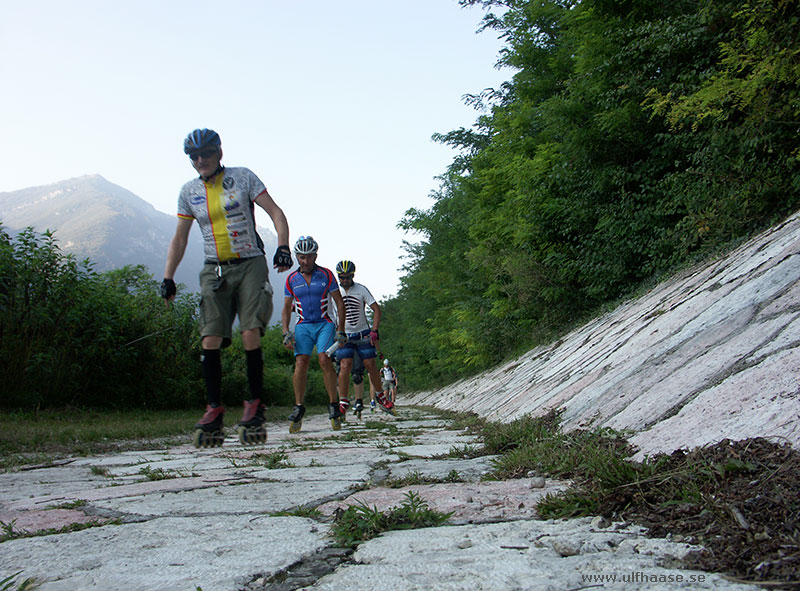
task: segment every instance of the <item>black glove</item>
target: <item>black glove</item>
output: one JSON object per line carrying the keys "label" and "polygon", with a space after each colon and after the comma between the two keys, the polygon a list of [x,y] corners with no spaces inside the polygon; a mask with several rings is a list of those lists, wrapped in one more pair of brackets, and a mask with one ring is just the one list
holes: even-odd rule
{"label": "black glove", "polygon": [[166,300],[176,295],[176,285],[173,279],[164,278],[160,287],[161,297]]}
{"label": "black glove", "polygon": [[281,245],[277,247],[275,254],[273,258],[273,262],[274,266],[278,268],[285,267],[291,267],[293,263],[291,255],[291,251],[287,245]]}

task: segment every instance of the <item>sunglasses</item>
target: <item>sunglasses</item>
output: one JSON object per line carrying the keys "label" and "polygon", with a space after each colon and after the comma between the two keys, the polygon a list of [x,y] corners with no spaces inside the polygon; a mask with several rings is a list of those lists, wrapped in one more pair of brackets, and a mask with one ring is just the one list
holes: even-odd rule
{"label": "sunglasses", "polygon": [[352,274],[339,274],[338,277],[340,280],[343,279],[351,279],[355,276]]}
{"label": "sunglasses", "polygon": [[192,161],[196,161],[200,158],[208,159],[218,154],[218,150],[214,149],[208,149],[193,153],[189,157]]}

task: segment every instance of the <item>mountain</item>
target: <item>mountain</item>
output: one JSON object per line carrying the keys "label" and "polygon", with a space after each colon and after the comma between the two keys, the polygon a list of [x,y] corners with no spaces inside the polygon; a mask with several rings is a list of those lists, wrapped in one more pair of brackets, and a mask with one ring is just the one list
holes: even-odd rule
{"label": "mountain", "polygon": [[[104,271],[128,265],[144,264],[156,279],[161,279],[165,265],[167,248],[175,230],[176,216],[163,213],[128,190],[108,181],[100,175],[87,175],[47,185],[0,193],[0,222],[12,236],[30,225],[39,233],[49,229],[53,232],[62,251],[75,255],[78,259],[90,258],[96,271]],[[196,225],[190,233],[187,250],[176,274],[176,282],[183,283],[189,291],[199,291],[198,275],[204,259],[201,233]],[[270,279],[275,294],[272,322],[278,322],[283,301],[283,277],[271,270]],[[259,226],[258,230],[264,242],[269,261],[276,247],[277,238],[273,232]]]}

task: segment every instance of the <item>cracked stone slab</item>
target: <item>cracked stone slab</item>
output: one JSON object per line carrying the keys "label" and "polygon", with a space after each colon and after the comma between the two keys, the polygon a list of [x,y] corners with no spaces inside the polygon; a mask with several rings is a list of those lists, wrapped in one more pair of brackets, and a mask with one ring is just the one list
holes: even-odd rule
{"label": "cracked stone slab", "polygon": [[410,456],[427,458],[447,456],[454,452],[462,452],[466,450],[471,450],[481,447],[466,441],[462,443],[434,443],[396,446],[391,448],[393,452],[406,454]]}
{"label": "cracked stone slab", "polygon": [[95,501],[91,506],[124,514],[150,517],[185,516],[214,514],[219,515],[249,515],[270,513],[290,510],[299,506],[322,502],[334,496],[343,495],[352,489],[352,483],[346,480],[336,481],[304,481],[301,488],[289,486],[282,482],[265,482],[171,492],[165,491],[161,494],[147,494],[139,496]]}
{"label": "cracked stone slab", "polygon": [[[377,589],[404,591],[431,589],[434,580],[436,590],[518,591],[532,589],[539,591],[559,591],[594,587],[613,590],[647,589],[657,591],[675,591],[682,589],[739,591],[752,590],[751,586],[732,583],[717,575],[662,566],[665,562],[685,555],[692,547],[663,540],[642,539],[637,528],[599,530],[592,527],[590,519],[557,522],[533,520],[504,523],[450,526],[408,531],[391,531],[360,545],[353,556],[354,563],[344,565],[320,580],[312,587],[316,591],[373,591]],[[656,578],[655,582],[640,583],[644,575]],[[684,582],[693,577],[691,584],[674,582],[680,576]]]}
{"label": "cracked stone slab", "polygon": [[327,528],[307,519],[296,517],[218,516],[154,519],[146,522],[88,529],[66,535],[56,535],[13,540],[3,543],[0,555],[0,579],[20,571],[39,582],[38,591],[190,591],[200,587],[207,591],[234,591],[256,577],[271,575],[326,546]]}
{"label": "cracked stone slab", "polygon": [[288,461],[298,467],[320,466],[318,465],[330,466],[358,464],[373,465],[386,459],[385,455],[376,449],[373,441],[359,446],[347,445],[337,445],[332,447],[297,451],[287,450]]}
{"label": "cracked stone slab", "polygon": [[389,466],[391,479],[401,479],[411,476],[418,475],[426,478],[445,479],[454,472],[458,475],[458,479],[470,482],[477,482],[484,476],[493,472],[494,468],[493,462],[499,456],[483,456],[472,459],[421,459],[405,461]]}
{"label": "cracked stone slab", "polygon": [[17,501],[21,501],[34,497],[44,497],[48,496],[61,497],[84,490],[90,487],[109,487],[112,483],[107,477],[93,475],[87,467],[70,465],[42,468],[36,470],[13,472],[0,474],[0,498],[2,502],[1,506],[12,506]]}
{"label": "cracked stone slab", "polygon": [[357,463],[343,466],[318,466],[303,468],[288,468],[268,470],[264,469],[250,472],[250,475],[259,478],[287,483],[324,482],[332,483],[337,482],[363,483],[369,480],[371,469],[369,465]]}
{"label": "cracked stone slab", "polygon": [[253,481],[249,478],[180,478],[141,482],[116,486],[105,486],[98,488],[88,488],[81,490],[76,490],[63,494],[54,494],[42,496],[34,496],[24,499],[19,499],[5,505],[7,510],[24,510],[39,509],[51,505],[56,505],[76,501],[95,501],[169,492],[188,491],[203,488],[210,488]]}

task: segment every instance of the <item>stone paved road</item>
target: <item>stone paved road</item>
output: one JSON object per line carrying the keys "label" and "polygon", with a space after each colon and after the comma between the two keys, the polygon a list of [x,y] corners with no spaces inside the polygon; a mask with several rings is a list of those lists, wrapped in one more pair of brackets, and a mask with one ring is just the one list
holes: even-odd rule
{"label": "stone paved road", "polygon": [[[245,448],[230,436],[222,448],[197,450],[188,445],[154,451],[128,452],[78,459],[58,465],[0,474],[0,518],[5,532],[38,532],[94,522],[97,526],[66,533],[19,538],[0,543],[0,580],[17,572],[37,580],[41,591],[92,590],[115,591],[205,591],[317,589],[411,590],[462,589],[478,590],[557,589],[748,589],[711,574],[669,568],[668,564],[692,548],[687,545],[648,539],[634,526],[586,519],[555,522],[537,519],[535,505],[542,496],[565,488],[566,483],[536,477],[507,481],[481,481],[481,477],[492,470],[491,458],[458,459],[447,454],[481,446],[471,435],[449,429],[445,420],[425,410],[401,407],[399,417],[366,413],[360,423],[353,420],[335,434],[323,416],[308,417],[300,434],[288,435],[286,424],[270,425],[270,441],[265,445]],[[350,551],[336,548],[330,533],[331,518],[337,509],[357,501],[382,510],[402,504],[412,490],[436,510],[454,513],[448,525],[437,528],[389,532]],[[422,477],[442,482],[388,487]],[[297,508],[317,508],[325,517],[312,519]]]}

